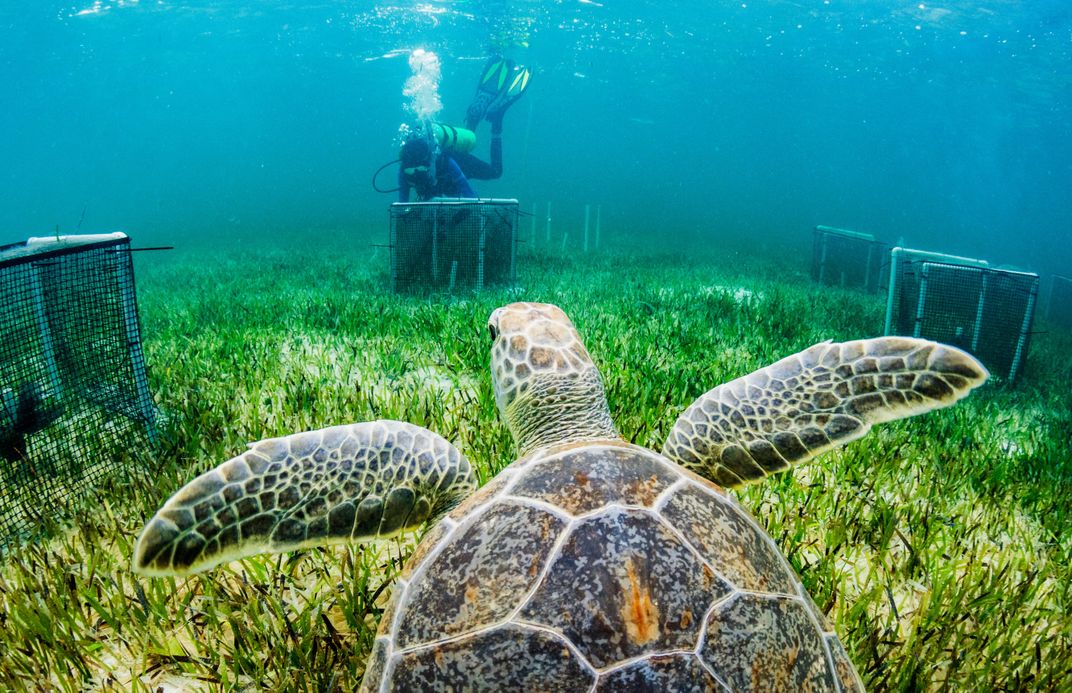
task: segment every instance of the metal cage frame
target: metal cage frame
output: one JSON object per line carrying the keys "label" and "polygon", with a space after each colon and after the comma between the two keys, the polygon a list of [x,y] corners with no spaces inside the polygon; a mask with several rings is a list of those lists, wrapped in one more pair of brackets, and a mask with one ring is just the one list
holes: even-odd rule
{"label": "metal cage frame", "polygon": [[129,238],[123,233],[41,237],[0,247],[0,498],[0,548],[18,537],[32,537],[38,533],[40,508],[62,508],[113,472],[135,436],[152,445],[157,439],[157,413],[150,393],[141,340]]}
{"label": "metal cage frame", "polygon": [[[890,270],[884,333],[926,338],[953,344],[975,355],[999,376],[1012,383],[1021,375],[1028,351],[1040,277],[1034,273],[995,268],[982,260],[897,247],[891,250]],[[1005,307],[1010,323],[1005,330],[995,313],[994,304]],[[945,294],[934,293],[945,289]]]}
{"label": "metal cage frame", "polygon": [[[812,278],[821,285],[848,288],[858,288],[871,293],[880,291],[886,283],[887,255],[888,244],[877,239],[871,234],[821,225],[816,225],[813,230]],[[839,270],[831,256],[842,256],[858,251],[862,266],[862,271],[852,267],[843,267]],[[833,280],[833,275],[836,270],[838,275],[837,281]],[[853,269],[858,270],[854,272],[846,271]]]}
{"label": "metal cage frame", "polygon": [[464,289],[480,290],[491,284],[516,285],[519,208],[517,199],[475,198],[438,198],[427,202],[393,203],[390,207],[391,287],[394,292],[454,292]]}

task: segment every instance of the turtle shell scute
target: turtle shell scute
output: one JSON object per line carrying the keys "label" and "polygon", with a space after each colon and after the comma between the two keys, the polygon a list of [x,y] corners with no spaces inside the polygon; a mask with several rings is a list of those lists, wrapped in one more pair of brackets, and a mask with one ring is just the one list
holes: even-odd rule
{"label": "turtle shell scute", "polygon": [[823,639],[803,602],[794,598],[740,593],[714,608],[707,625],[699,654],[709,667],[736,690],[837,691]]}
{"label": "turtle shell scute", "polygon": [[797,592],[797,580],[787,562],[768,537],[729,496],[717,495],[707,492],[697,485],[689,485],[674,492],[661,509],[663,516],[695,546],[709,563],[739,588],[759,592],[775,592],[795,596]]}
{"label": "turtle shell scute", "polygon": [[571,450],[524,469],[521,478],[510,490],[513,495],[528,497],[550,503],[573,515],[580,515],[613,503],[632,506],[649,507],[654,504],[660,494],[681,477],[666,462],[655,456],[641,456],[628,447],[604,446],[591,446]]}
{"label": "turtle shell scute", "polygon": [[507,501],[496,501],[478,511],[477,515],[455,533],[436,555],[428,560],[420,577],[415,575],[406,597],[410,606],[404,612],[395,637],[396,646],[403,649],[446,636],[460,635],[503,620],[512,612],[534,586],[554,542],[564,525],[562,519],[544,510]]}
{"label": "turtle shell scute", "polygon": [[402,653],[395,665],[394,674],[388,687],[390,691],[588,691],[595,679],[595,672],[578,659],[564,640],[549,632],[512,624]]}
{"label": "turtle shell scute", "polygon": [[645,693],[659,691],[674,691],[674,693],[702,693],[729,692],[702,665],[695,654],[655,655],[611,671],[602,674],[596,688],[596,693]]}
{"label": "turtle shell scute", "polygon": [[652,513],[644,511],[612,508],[599,515],[578,522],[533,597],[520,612],[522,621],[544,625],[564,634],[599,669],[650,652],[695,648],[704,613],[713,602],[729,593],[731,587],[705,569],[698,556]]}

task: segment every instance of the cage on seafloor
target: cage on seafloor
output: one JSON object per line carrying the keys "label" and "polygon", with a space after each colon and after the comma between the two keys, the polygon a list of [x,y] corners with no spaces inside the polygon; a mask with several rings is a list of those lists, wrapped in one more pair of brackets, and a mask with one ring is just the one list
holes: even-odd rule
{"label": "cage on seafloor", "polygon": [[1039,282],[1038,274],[989,267],[987,261],[895,247],[891,252],[885,333],[926,338],[960,347],[979,358],[993,374],[1011,383],[1021,374],[1028,350]]}
{"label": "cage on seafloor", "polygon": [[813,231],[812,278],[822,285],[861,289],[870,292],[877,292],[885,285],[888,244],[876,239],[872,234],[819,225]]}
{"label": "cage on seafloor", "polygon": [[156,440],[156,415],[148,385],[141,344],[129,240],[124,233],[45,237],[0,247],[0,499],[0,547],[38,532],[42,515],[53,516],[114,472],[132,446],[150,444]]}
{"label": "cage on seafloor", "polygon": [[517,199],[461,199],[443,198],[425,202],[392,204],[390,210],[391,283],[393,291],[425,293],[476,290],[495,284],[512,286],[516,279],[517,231],[519,213]]}
{"label": "cage on seafloor", "polygon": [[1072,330],[1072,278],[1059,275],[1051,275],[1047,294],[1048,298],[1046,302],[1046,317],[1048,321],[1065,329]]}

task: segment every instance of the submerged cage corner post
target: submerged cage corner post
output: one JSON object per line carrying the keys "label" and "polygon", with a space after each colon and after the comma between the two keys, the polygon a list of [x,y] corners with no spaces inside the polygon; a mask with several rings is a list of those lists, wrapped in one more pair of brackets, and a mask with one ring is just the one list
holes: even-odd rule
{"label": "submerged cage corner post", "polygon": [[1049,322],[1072,331],[1072,278],[1060,275],[1051,275],[1049,281],[1049,287],[1047,292],[1046,317]]}
{"label": "submerged cage corner post", "polygon": [[391,285],[392,291],[406,293],[450,292],[467,289],[478,290],[493,284],[513,286],[516,281],[516,265],[519,211],[517,199],[438,199],[426,202],[392,204],[390,210]]}
{"label": "submerged cage corner post", "polygon": [[35,238],[0,248],[0,411],[0,548],[15,539],[36,535],[41,508],[61,508],[111,474],[130,446],[154,443],[157,437],[156,413],[148,386],[140,336],[129,240],[124,233]]}
{"label": "submerged cage corner post", "polygon": [[895,247],[890,253],[890,276],[887,297],[885,333],[930,339],[959,347],[979,358],[994,374],[1011,383],[1021,374],[1029,345],[1039,283],[1039,276],[1033,273],[992,268],[987,261]]}
{"label": "submerged cage corner post", "polygon": [[870,292],[878,292],[885,285],[886,256],[888,245],[878,240],[871,234],[819,225],[813,228],[812,278],[821,285],[855,288]]}

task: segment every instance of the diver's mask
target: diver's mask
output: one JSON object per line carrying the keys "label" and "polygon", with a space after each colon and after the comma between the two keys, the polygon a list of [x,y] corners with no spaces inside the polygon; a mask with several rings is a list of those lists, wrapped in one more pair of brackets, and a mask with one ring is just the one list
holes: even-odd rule
{"label": "diver's mask", "polygon": [[436,178],[436,165],[440,152],[439,144],[434,135],[434,130],[430,121],[425,121],[403,147],[402,158],[402,173],[409,178],[424,178],[433,182]]}

